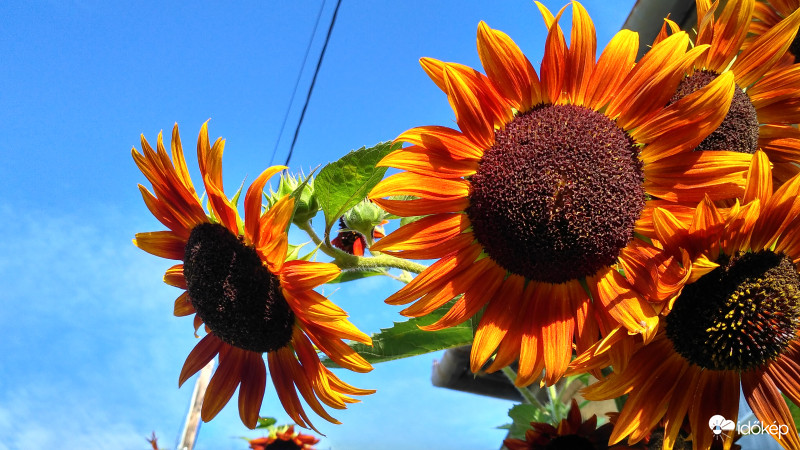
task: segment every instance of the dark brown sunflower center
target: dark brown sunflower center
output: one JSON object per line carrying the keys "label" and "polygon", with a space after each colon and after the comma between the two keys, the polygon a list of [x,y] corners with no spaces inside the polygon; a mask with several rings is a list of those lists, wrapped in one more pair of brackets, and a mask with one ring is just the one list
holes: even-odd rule
{"label": "dark brown sunflower center", "polygon": [[271,443],[267,444],[266,447],[262,447],[266,450],[302,450],[302,447],[293,440],[287,440],[277,439]]}
{"label": "dark brown sunflower center", "polygon": [[798,30],[798,34],[796,35],[789,48],[789,52],[794,56],[794,64],[800,62],[800,30]]}
{"label": "dark brown sunflower center", "polygon": [[544,450],[600,450],[600,448],[606,448],[605,446],[601,447],[596,446],[586,438],[578,435],[571,435],[559,436],[549,442],[544,448]]}
{"label": "dark brown sunflower center", "polygon": [[716,370],[746,370],[758,367],[778,357],[795,337],[800,325],[800,276],[789,257],[769,251],[761,251],[756,253],[741,253],[730,257],[723,255],[717,262],[721,266],[702,277],[696,282],[685,287],[666,320],[666,333],[676,351],[690,362],[705,369]]}
{"label": "dark brown sunflower center", "polygon": [[185,249],[184,273],[191,302],[198,315],[214,334],[224,342],[243,349],[261,353],[276,350],[288,344],[291,338],[295,317],[281,292],[278,278],[268,271],[254,249],[235,236],[222,225],[208,223],[197,226],[192,230]]}
{"label": "dark brown sunflower center", "polygon": [[502,130],[496,131],[495,145],[486,151],[476,174],[471,177],[470,205],[467,210],[476,238],[490,257],[507,271],[538,281],[560,283],[592,275],[600,268],[613,263],[632,237],[634,223],[639,217],[645,202],[642,166],[632,139],[609,118],[590,109],[572,105],[544,105],[519,115]]}
{"label": "dark brown sunflower center", "polygon": [[[695,151],[710,150],[727,150],[751,154],[755,153],[758,147],[759,123],[756,110],[746,93],[737,84],[733,97],[730,108],[721,124],[696,147]],[[682,98],[704,87],[719,76],[716,72],[701,70],[695,72],[690,76],[683,79],[674,95],[671,99],[670,103],[676,102]]]}

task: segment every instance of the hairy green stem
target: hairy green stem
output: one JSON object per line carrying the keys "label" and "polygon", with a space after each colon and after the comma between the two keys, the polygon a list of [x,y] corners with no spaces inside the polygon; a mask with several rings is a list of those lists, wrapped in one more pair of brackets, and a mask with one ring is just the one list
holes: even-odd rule
{"label": "hairy green stem", "polygon": [[540,407],[540,408],[544,408],[544,406],[527,387],[519,387],[514,384],[517,376],[516,372],[508,366],[504,367],[501,370],[512,383],[516,388],[523,398],[525,404],[526,403],[536,405]]}
{"label": "hairy green stem", "polygon": [[419,274],[428,267],[427,266],[389,255],[381,254],[371,257],[367,257],[352,255],[332,246],[322,241],[313,229],[309,222],[297,226],[302,230],[307,233],[322,252],[334,259],[334,263],[344,270],[351,269],[390,268],[395,268]]}

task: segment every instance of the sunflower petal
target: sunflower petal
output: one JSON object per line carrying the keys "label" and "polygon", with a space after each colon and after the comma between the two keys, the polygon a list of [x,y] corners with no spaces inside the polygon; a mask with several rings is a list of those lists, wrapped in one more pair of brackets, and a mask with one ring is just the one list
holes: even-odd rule
{"label": "sunflower petal", "polygon": [[753,412],[760,422],[766,426],[770,426],[774,424],[781,424],[788,425],[787,433],[779,435],[779,443],[785,448],[789,449],[800,448],[800,439],[796,427],[788,424],[794,424],[794,420],[789,408],[777,387],[775,381],[770,375],[768,371],[758,370],[742,372],[741,381],[743,394]]}
{"label": "sunflower petal", "polygon": [[186,240],[177,236],[171,231],[159,231],[153,232],[136,233],[133,243],[139,248],[149,253],[163,258],[182,261],[185,256],[185,252]]}
{"label": "sunflower petal", "polygon": [[542,95],[538,75],[529,61],[514,42],[505,33],[492,29],[483,22],[480,22],[478,30],[478,53],[487,75],[494,83],[503,96],[512,101],[512,106],[521,111],[526,111],[534,105],[542,102]]}
{"label": "sunflower petal", "polygon": [[629,30],[620,30],[612,39],[603,51],[594,69],[587,87],[584,105],[595,110],[599,110],[614,98],[623,81],[634,65],[639,46],[639,34]]}
{"label": "sunflower petal", "polygon": [[265,391],[267,374],[265,365],[262,355],[256,352],[246,352],[241,371],[241,384],[238,399],[239,414],[244,425],[251,429],[255,428],[258,422],[259,412],[263,399]]}
{"label": "sunflower petal", "polygon": [[208,385],[201,409],[201,417],[203,421],[208,422],[216,416],[229,401],[241,381],[241,374],[245,360],[247,351],[229,345],[227,351],[221,351],[219,367],[217,368]]}
{"label": "sunflower petal", "polygon": [[798,9],[758,38],[746,49],[739,55],[730,70],[737,74],[737,84],[741,87],[747,87],[754,83],[760,78],[781,59],[788,49],[796,35],[800,22],[800,9]]}

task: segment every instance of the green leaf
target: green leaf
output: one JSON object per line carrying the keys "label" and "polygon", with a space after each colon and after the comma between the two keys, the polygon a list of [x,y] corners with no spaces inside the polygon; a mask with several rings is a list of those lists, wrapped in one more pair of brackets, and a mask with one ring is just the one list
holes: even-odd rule
{"label": "green leaf", "polygon": [[[391,328],[383,329],[378,333],[372,336],[373,346],[353,342],[349,345],[370,363],[377,363],[399,359],[471,344],[473,339],[471,323],[470,319],[459,325],[438,331],[422,331],[419,326],[432,324],[446,313],[452,304],[451,302],[420,318],[413,318],[401,323],[395,322]],[[324,357],[323,362],[328,367],[336,367],[336,363]]]}
{"label": "green leaf", "polygon": [[509,428],[508,436],[506,437],[525,440],[525,431],[531,428],[530,422],[550,423],[551,420],[548,412],[536,405],[526,403],[516,405],[509,410],[508,415],[513,421]]}
{"label": "green leaf", "polygon": [[787,397],[783,395],[784,399],[786,402],[792,415],[796,428],[800,428],[800,407],[799,407]]}
{"label": "green leaf", "polygon": [[385,269],[366,269],[364,270],[350,270],[344,271],[338,276],[334,279],[327,283],[341,283],[351,281],[368,277],[381,275],[385,275],[389,272]]}
{"label": "green leaf", "polygon": [[325,236],[329,236],[333,224],[348,210],[363,200],[372,188],[383,178],[386,167],[374,167],[383,157],[399,147],[399,143],[394,145],[390,142],[382,142],[370,148],[363,147],[349,153],[335,162],[330,163],[323,168],[315,180],[315,192],[326,221]]}
{"label": "green leaf", "polygon": [[259,417],[256,429],[267,428],[272,426],[276,424],[277,422],[278,421],[274,418],[270,417]]}

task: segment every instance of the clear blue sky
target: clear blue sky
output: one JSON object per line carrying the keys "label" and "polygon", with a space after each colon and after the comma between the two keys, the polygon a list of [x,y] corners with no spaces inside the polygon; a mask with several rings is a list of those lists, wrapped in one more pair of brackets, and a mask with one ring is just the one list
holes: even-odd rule
{"label": "clear blue sky", "polygon": [[[177,388],[179,369],[196,341],[191,332],[191,319],[172,317],[173,301],[179,291],[160,282],[165,269],[172,264],[136,249],[130,241],[136,232],[164,229],[146,210],[135,184],[145,181],[129,157],[142,132],[153,144],[159,129],[166,133],[178,121],[192,172],[198,182],[194,148],[200,124],[210,118],[210,134],[227,138],[224,166],[227,191],[232,194],[246,175],[250,181],[268,165],[320,2],[130,2],[42,1],[0,3],[0,190],[0,306],[0,449],[147,449],[146,437],[155,430],[163,447],[174,447],[194,383]],[[292,170],[307,169],[336,159],[351,149],[390,139],[414,125],[455,125],[447,100],[418,66],[418,58],[428,56],[480,67],[474,43],[479,20],[510,34],[538,68],[545,36],[541,17],[532,1],[424,1],[385,2],[344,0],[291,163]],[[359,387],[378,389],[378,393],[336,415],[344,424],[337,427],[319,419],[314,422],[327,436],[319,448],[444,449],[497,449],[505,433],[493,428],[506,422],[510,402],[431,387],[429,378],[435,354],[380,365],[364,376],[339,371],[341,377]],[[332,299],[351,313],[353,322],[368,334],[399,320],[398,309],[381,301],[398,286],[394,280],[374,278],[333,292]],[[246,449],[237,436],[258,437],[241,425],[234,401],[200,431],[198,449]],[[626,18],[634,1],[591,1],[584,2],[598,29],[599,52]],[[326,8],[276,162],[283,162],[335,1]],[[290,422],[269,387],[261,414]],[[555,12],[563,2],[544,1]]]}

